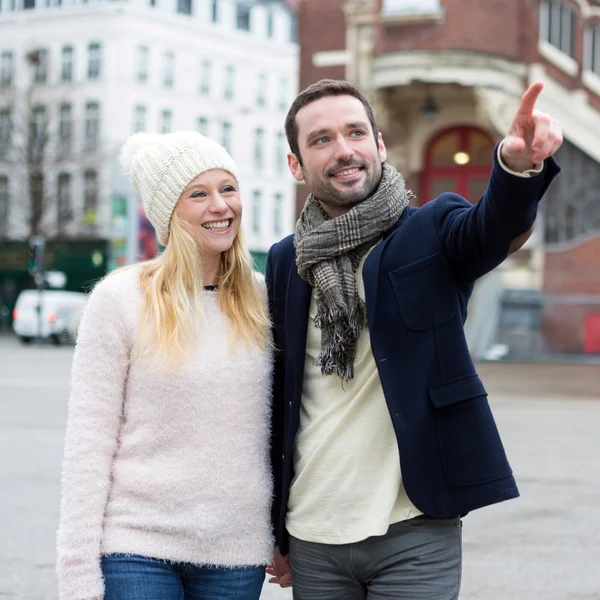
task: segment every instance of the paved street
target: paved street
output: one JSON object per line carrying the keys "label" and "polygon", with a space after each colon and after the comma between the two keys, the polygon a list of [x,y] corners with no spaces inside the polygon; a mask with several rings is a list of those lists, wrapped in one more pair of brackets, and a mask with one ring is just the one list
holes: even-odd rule
{"label": "paved street", "polygon": [[[486,364],[479,369],[492,399],[493,408],[521,488],[522,498],[470,514],[464,521],[464,570],[461,600],[600,600],[600,509],[600,366],[541,366]],[[22,347],[11,337],[0,338],[0,598],[56,599],[54,576],[54,545],[59,503],[59,478],[72,348]],[[292,594],[270,586],[263,595],[264,600],[290,599]]]}

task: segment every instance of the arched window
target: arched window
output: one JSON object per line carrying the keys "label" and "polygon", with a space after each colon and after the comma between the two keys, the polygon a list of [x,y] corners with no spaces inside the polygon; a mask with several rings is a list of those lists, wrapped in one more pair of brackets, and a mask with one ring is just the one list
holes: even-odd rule
{"label": "arched window", "polygon": [[426,152],[421,201],[422,204],[431,200],[446,192],[454,192],[475,203],[479,200],[486,188],[491,170],[493,157],[494,143],[491,137],[485,132],[477,128],[464,126],[445,130],[437,134],[431,141]]}

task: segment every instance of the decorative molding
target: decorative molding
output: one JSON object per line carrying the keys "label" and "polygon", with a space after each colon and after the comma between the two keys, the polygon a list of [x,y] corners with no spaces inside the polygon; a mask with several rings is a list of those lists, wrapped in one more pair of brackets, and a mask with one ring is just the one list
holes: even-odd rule
{"label": "decorative molding", "polygon": [[527,76],[527,67],[523,64],[481,53],[461,51],[436,51],[405,51],[383,54],[375,57],[373,65],[373,86],[379,88],[409,85],[414,82],[457,84],[469,87],[500,89],[519,95],[523,92],[523,78]]}
{"label": "decorative molding", "polygon": [[445,21],[445,12],[443,9],[435,12],[413,13],[381,13],[379,16],[379,21],[385,26],[403,25],[440,24]]}
{"label": "decorative molding", "polygon": [[595,17],[600,16],[600,6],[591,5],[590,2],[586,0],[573,0],[578,6],[580,10],[582,16],[586,19],[591,17]]}
{"label": "decorative molding", "polygon": [[347,27],[348,26],[372,25],[376,20],[376,4],[375,0],[346,0],[343,6],[343,11],[345,15]]}

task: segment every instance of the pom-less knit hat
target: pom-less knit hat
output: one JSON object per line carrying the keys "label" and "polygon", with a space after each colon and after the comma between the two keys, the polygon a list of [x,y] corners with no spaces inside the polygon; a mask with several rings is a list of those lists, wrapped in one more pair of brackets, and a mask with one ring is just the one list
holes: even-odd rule
{"label": "pom-less knit hat", "polygon": [[183,191],[192,180],[203,172],[214,169],[221,169],[231,173],[239,185],[239,177],[235,163],[224,147],[195,131],[184,131],[166,134],[137,133],[131,136],[124,145],[120,158],[121,165],[128,173],[135,188],[142,197],[145,213],[156,231],[161,244],[166,245],[169,235],[169,225],[173,211]]}

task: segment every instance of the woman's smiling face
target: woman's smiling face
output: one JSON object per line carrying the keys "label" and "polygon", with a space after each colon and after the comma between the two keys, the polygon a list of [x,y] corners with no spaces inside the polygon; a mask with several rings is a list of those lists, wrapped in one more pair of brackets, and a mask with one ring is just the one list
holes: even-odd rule
{"label": "woman's smiling face", "polygon": [[240,228],[242,213],[242,206],[236,179],[226,170],[214,169],[202,173],[192,180],[184,190],[175,208],[175,212],[181,220],[187,223],[202,253],[206,255],[219,255],[230,249]]}

